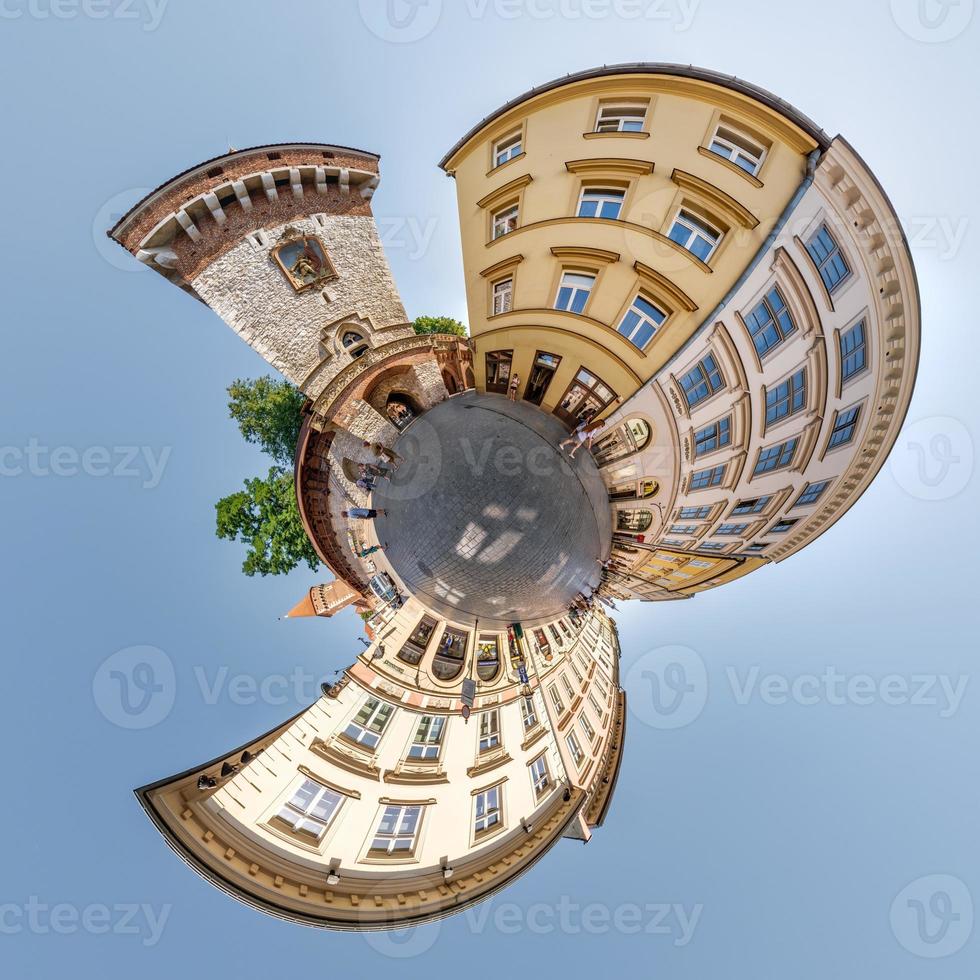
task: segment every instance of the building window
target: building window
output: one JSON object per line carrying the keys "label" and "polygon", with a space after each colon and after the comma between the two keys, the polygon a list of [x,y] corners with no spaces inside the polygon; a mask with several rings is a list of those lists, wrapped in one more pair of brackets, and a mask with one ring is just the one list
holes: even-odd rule
{"label": "building window", "polygon": [[409,757],[413,759],[435,759],[439,757],[446,720],[444,716],[427,716],[422,717],[419,722],[414,739],[409,751]]}
{"label": "building window", "polygon": [[746,550],[747,552],[758,553],[764,551],[767,545],[762,543],[755,543],[748,546]]}
{"label": "building window", "polygon": [[628,339],[633,345],[642,350],[649,344],[659,328],[667,318],[667,314],[642,296],[638,295],[621,321],[618,332]]}
{"label": "building window", "polygon": [[502,823],[501,786],[498,785],[477,794],[475,800],[474,830],[477,837],[485,834]]}
{"label": "building window", "polygon": [[830,483],[830,480],[808,484],[793,506],[795,507],[806,506],[816,503],[826,490]]}
{"label": "building window", "polygon": [[404,644],[398,654],[398,658],[412,665],[417,665],[421,660],[437,625],[436,621],[429,617],[423,617]]}
{"label": "building window", "polygon": [[533,728],[538,724],[538,720],[533,697],[525,697],[521,699],[522,718],[524,730],[528,731]]}
{"label": "building window", "polygon": [[691,486],[691,490],[699,490],[720,485],[723,481],[725,469],[725,465],[719,465],[712,468],[703,469],[694,473],[692,477]]}
{"label": "building window", "polygon": [[722,236],[721,232],[713,228],[687,210],[681,209],[677,214],[668,234],[670,239],[690,252],[697,258],[703,262],[707,262],[720,242]]}
{"label": "building window", "polygon": [[494,146],[494,168],[498,167],[524,152],[522,143],[523,139],[522,130],[517,132],[509,134],[496,142]]}
{"label": "building window", "polygon": [[595,731],[584,712],[579,717],[579,724],[588,742],[594,742],[596,735]]}
{"label": "building window", "polygon": [[526,385],[523,397],[531,404],[540,405],[557,370],[561,360],[561,356],[537,350],[530,375]]}
{"label": "building window", "polygon": [[499,672],[500,662],[499,641],[495,635],[483,635],[479,637],[477,648],[477,675],[480,680],[486,683],[494,680]]}
{"label": "building window", "polygon": [[549,688],[549,694],[556,712],[560,715],[564,712],[565,708],[559,692],[556,685],[552,684]]}
{"label": "building window", "polygon": [[757,353],[762,357],[779,345],[797,329],[780,291],[777,287],[773,287],[747,316],[745,321],[753,340]]}
{"label": "building window", "polygon": [[497,315],[511,311],[513,300],[513,277],[507,277],[493,283],[492,290],[492,315]]}
{"label": "building window", "polygon": [[390,805],[385,807],[373,839],[370,851],[371,855],[392,855],[407,856],[413,853],[421,824],[423,805]]}
{"label": "building window", "polygon": [[846,381],[863,371],[866,365],[866,349],[865,322],[861,321],[840,335],[839,342],[842,381]]}
{"label": "building window", "polygon": [[432,664],[432,674],[441,681],[452,681],[462,670],[467,647],[469,634],[456,629],[447,627],[437,647]]}
{"label": "building window", "polygon": [[769,533],[774,534],[781,534],[789,532],[798,521],[794,519],[781,519],[770,529]]}
{"label": "building window", "polygon": [[594,693],[590,690],[588,694],[588,699],[597,718],[600,719],[600,724],[603,716],[603,712],[602,708],[595,697]]}
{"label": "building window", "polygon": [[566,736],[566,742],[572,758],[575,765],[580,767],[585,757],[579,742],[574,732],[569,732]]}
{"label": "building window", "polygon": [[698,529],[696,525],[674,524],[669,528],[669,533],[681,535],[694,535]]}
{"label": "building window", "polygon": [[617,515],[617,532],[641,533],[646,531],[651,526],[653,518],[652,512],[645,510],[618,510]]}
{"label": "building window", "polygon": [[825,224],[817,232],[806,245],[806,249],[816,265],[822,280],[828,291],[832,293],[851,276],[851,271],[836,241]]}
{"label": "building window", "polygon": [[494,214],[492,220],[492,236],[494,240],[498,239],[515,230],[518,226],[519,210],[519,205],[515,203],[504,208]]}
{"label": "building window", "polygon": [[765,154],[765,149],[754,141],[732,127],[724,124],[719,124],[709,144],[710,151],[730,161],[749,174],[755,176],[758,172]]}
{"label": "building window", "polygon": [[551,781],[546,759],[545,755],[541,755],[531,763],[529,768],[533,787],[536,799],[539,799],[551,785]]}
{"label": "building window", "polygon": [[681,508],[679,516],[683,519],[705,520],[710,516],[711,510],[711,506],[700,506],[696,507],[688,506]]}
{"label": "building window", "polygon": [[695,433],[695,457],[699,457],[731,444],[731,419],[729,415],[725,417],[702,428]]}
{"label": "building window", "polygon": [[595,442],[592,450],[597,466],[603,467],[640,451],[649,443],[652,433],[650,425],[643,419],[635,418],[629,420]]}
{"label": "building window", "polygon": [[577,217],[593,218],[597,217],[614,220],[619,218],[625,196],[625,190],[614,188],[584,187],[581,193],[577,213]]}
{"label": "building window", "polygon": [[305,779],[278,812],[277,817],[297,833],[319,841],[323,836],[342,804],[344,797],[339,793],[311,779]]}
{"label": "building window", "polygon": [[701,546],[703,550],[714,551],[720,551],[727,547],[727,543],[710,541],[710,542],[705,543]]}
{"label": "building window", "polygon": [[487,391],[505,394],[507,391],[511,374],[513,351],[508,350],[486,352],[486,387]]}
{"label": "building window", "polygon": [[766,424],[770,425],[803,410],[806,406],[807,397],[806,384],[806,371],[804,367],[775,387],[766,390]]}
{"label": "building window", "polygon": [[837,413],[829,442],[828,449],[832,449],[851,442],[854,436],[861,407],[857,406]]}
{"label": "building window", "polygon": [[733,516],[761,513],[768,505],[773,497],[769,496],[763,496],[761,497],[744,500],[739,502],[731,512]]}
{"label": "building window", "polygon": [[704,358],[690,371],[681,378],[680,381],[689,409],[694,407],[724,387],[724,379],[713,355],[709,354]]}
{"label": "building window", "polygon": [[482,713],[480,717],[479,742],[479,752],[483,753],[500,747],[501,741],[498,709],[492,709]]}
{"label": "building window", "polygon": [[384,731],[394,712],[393,706],[376,698],[368,698],[355,717],[348,725],[344,733],[347,738],[359,744],[372,749],[377,746]]}
{"label": "building window", "polygon": [[575,691],[568,678],[564,673],[561,677],[561,681],[566,693],[570,700],[574,700],[575,695]]}
{"label": "building window", "polygon": [[649,103],[645,102],[629,103],[611,102],[600,104],[596,121],[595,132],[599,133],[618,132],[642,132]]}
{"label": "building window", "polygon": [[687,567],[697,569],[706,569],[714,567],[715,561],[706,561],[699,559],[691,559],[688,563]]}
{"label": "building window", "polygon": [[741,536],[746,530],[748,525],[744,523],[723,523],[714,533],[719,536]]}
{"label": "building window", "polygon": [[780,444],[764,448],[760,452],[759,458],[754,469],[754,474],[759,475],[788,467],[792,464],[798,442],[795,437]]}
{"label": "building window", "polygon": [[555,309],[581,314],[587,303],[596,278],[593,274],[565,271],[562,275],[555,303]]}
{"label": "building window", "polygon": [[600,379],[584,368],[580,368],[554,413],[570,425],[577,425],[583,417],[594,418],[616,398],[616,393]]}

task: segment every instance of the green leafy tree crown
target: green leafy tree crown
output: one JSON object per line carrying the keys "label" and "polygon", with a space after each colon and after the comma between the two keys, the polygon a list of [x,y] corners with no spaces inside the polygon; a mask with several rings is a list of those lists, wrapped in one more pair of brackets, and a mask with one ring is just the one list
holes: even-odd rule
{"label": "green leafy tree crown", "polygon": [[416,334],[422,334],[439,333],[452,334],[464,337],[468,336],[467,328],[464,324],[454,318],[443,316],[420,316],[412,323]]}
{"label": "green leafy tree crown", "polygon": [[303,394],[291,384],[267,376],[256,379],[238,379],[228,388],[230,417],[236,421],[245,440],[260,447],[275,462],[265,478],[258,477],[244,481],[244,488],[219,500],[216,505],[216,533],[219,538],[239,541],[249,547],[241,570],[249,576],[287,573],[304,562],[315,572],[321,563],[303,528],[296,501],[293,471],[293,461],[301,424],[301,409],[305,400]]}

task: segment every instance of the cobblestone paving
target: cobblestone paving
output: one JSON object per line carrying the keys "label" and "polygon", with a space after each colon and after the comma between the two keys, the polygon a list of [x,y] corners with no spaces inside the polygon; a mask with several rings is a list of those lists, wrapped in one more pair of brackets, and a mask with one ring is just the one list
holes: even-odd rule
{"label": "cobblestone paving", "polygon": [[563,614],[574,594],[598,582],[598,557],[608,555],[610,538],[609,506],[604,485],[590,454],[581,449],[573,462],[556,447],[567,434],[557,419],[529,405],[510,402],[502,396],[471,393],[445,401],[414,422],[401,436],[395,448],[405,459],[391,480],[380,480],[372,505],[387,511],[374,522],[377,535],[386,546],[386,558],[409,589],[439,614],[461,621],[499,627],[517,621],[529,624]]}

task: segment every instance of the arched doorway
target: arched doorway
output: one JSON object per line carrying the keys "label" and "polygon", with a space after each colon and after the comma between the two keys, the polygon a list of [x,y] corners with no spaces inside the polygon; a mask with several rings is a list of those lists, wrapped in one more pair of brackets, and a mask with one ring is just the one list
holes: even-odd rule
{"label": "arched doorway", "polygon": [[460,386],[453,372],[447,369],[442,369],[442,379],[447,391],[451,395],[455,395],[461,390]]}
{"label": "arched doorway", "polygon": [[399,429],[406,427],[412,420],[422,414],[422,410],[412,396],[402,392],[391,392],[388,396],[385,407],[385,413],[391,422]]}

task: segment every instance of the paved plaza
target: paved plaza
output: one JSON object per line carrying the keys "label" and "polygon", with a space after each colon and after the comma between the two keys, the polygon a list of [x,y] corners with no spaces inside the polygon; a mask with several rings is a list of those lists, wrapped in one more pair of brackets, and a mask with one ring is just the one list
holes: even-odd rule
{"label": "paved plaza", "polygon": [[414,422],[401,436],[395,448],[405,459],[391,481],[380,480],[372,505],[387,512],[375,522],[378,539],[387,544],[386,557],[407,588],[440,614],[458,621],[498,628],[517,621],[530,625],[562,614],[575,594],[599,582],[598,558],[608,553],[611,530],[606,489],[590,454],[583,448],[572,461],[556,447],[567,434],[558,420],[534,407],[495,395],[468,393],[442,403]]}

